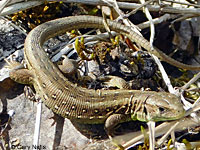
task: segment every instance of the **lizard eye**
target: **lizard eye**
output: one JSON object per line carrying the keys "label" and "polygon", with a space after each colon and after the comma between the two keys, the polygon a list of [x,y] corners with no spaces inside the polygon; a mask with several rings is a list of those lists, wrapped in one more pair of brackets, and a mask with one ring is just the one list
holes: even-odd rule
{"label": "lizard eye", "polygon": [[159,110],[161,113],[165,111],[165,109],[161,107],[159,107]]}

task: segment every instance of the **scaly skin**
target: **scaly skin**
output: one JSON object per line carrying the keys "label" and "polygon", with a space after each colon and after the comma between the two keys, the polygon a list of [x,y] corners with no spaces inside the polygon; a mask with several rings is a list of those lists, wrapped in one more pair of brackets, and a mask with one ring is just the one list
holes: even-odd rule
{"label": "scaly skin", "polygon": [[[133,120],[147,121],[151,120],[156,121],[172,120],[181,118],[185,112],[179,98],[172,94],[164,92],[143,91],[133,90],[91,90],[76,86],[67,80],[59,70],[51,61],[46,54],[42,46],[45,41],[51,37],[64,33],[73,29],[88,28],[104,28],[102,18],[91,16],[76,16],[74,17],[70,17],[54,20],[40,25],[31,31],[28,35],[25,42],[25,58],[28,65],[28,69],[20,70],[14,70],[10,75],[14,80],[23,83],[28,83],[33,85],[37,93],[42,99],[46,106],[50,108],[55,113],[63,117],[89,124],[105,123],[105,126],[108,130],[118,123]],[[150,50],[149,42],[137,34],[128,27],[116,22],[108,20],[107,22],[111,30],[115,31],[128,37],[148,50]],[[160,56],[166,56],[162,52],[154,50],[150,52]],[[27,75],[27,80],[19,78],[22,73]],[[168,57],[162,60],[172,60]],[[185,66],[183,63],[179,66]]]}

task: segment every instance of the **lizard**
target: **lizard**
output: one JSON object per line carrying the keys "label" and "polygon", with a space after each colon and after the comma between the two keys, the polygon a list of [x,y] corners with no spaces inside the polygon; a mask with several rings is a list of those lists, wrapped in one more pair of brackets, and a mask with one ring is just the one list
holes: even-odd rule
{"label": "lizard", "polygon": [[[45,105],[55,113],[65,118],[75,121],[87,124],[104,124],[106,130],[109,136],[111,134],[110,130],[119,123],[133,120],[137,120],[146,122],[151,121],[162,121],[179,119],[184,116],[185,111],[179,98],[173,94],[166,92],[145,91],[121,89],[117,90],[94,90],[81,87],[71,83],[51,61],[45,52],[42,46],[47,39],[73,29],[88,28],[104,28],[102,17],[90,16],[74,16],[72,17],[67,17],[54,20],[41,24],[32,30],[28,35],[25,41],[25,45],[24,54],[27,65],[27,68],[19,68],[13,69],[10,73],[10,78],[20,83],[25,84],[33,85],[36,92],[41,98]],[[142,37],[131,30],[131,28],[115,21],[107,20],[110,29],[126,36],[148,50],[151,48],[149,42]],[[190,69],[199,69],[199,67],[193,67],[180,63],[174,63],[175,61],[156,49],[157,50],[150,50],[150,52],[157,55],[162,58],[164,56],[163,60],[170,60],[170,63],[176,65]]]}

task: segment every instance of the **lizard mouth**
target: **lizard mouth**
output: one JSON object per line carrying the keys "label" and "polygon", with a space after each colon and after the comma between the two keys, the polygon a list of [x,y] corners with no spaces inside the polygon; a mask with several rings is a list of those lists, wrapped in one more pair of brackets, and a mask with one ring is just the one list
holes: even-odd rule
{"label": "lizard mouth", "polygon": [[172,113],[172,115],[168,114],[170,115],[165,115],[158,117],[156,117],[152,118],[152,121],[157,121],[155,122],[160,121],[171,121],[181,119],[183,116],[184,118],[185,112],[186,111],[180,111],[180,113]]}

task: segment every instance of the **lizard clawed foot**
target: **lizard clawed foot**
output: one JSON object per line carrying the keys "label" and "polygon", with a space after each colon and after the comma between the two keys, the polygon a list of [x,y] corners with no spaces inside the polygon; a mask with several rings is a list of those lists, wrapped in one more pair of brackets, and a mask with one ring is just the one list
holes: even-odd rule
{"label": "lizard clawed foot", "polygon": [[36,94],[33,88],[29,87],[30,86],[25,86],[24,91],[24,93],[25,97],[34,102],[38,101]]}
{"label": "lizard clawed foot", "polygon": [[20,69],[24,68],[24,65],[18,62],[13,60],[14,59],[9,59],[9,60],[5,58],[6,59],[4,59],[7,64],[6,68],[8,68],[12,70],[16,69]]}
{"label": "lizard clawed foot", "polygon": [[58,121],[58,120],[62,117],[54,113],[54,115],[48,119],[53,119],[53,121],[51,125],[52,126],[54,126]]}
{"label": "lizard clawed foot", "polygon": [[124,147],[112,138],[112,136],[108,135],[109,139],[110,139],[112,144],[117,147],[116,150],[124,150]]}

